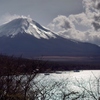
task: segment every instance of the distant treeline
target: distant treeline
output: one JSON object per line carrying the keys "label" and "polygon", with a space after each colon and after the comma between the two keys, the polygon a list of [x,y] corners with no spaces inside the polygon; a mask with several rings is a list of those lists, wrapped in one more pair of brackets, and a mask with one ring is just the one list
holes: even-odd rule
{"label": "distant treeline", "polygon": [[86,61],[45,61],[33,59],[28,59],[20,57],[18,57],[3,55],[1,53],[0,58],[0,75],[5,75],[9,72],[11,74],[22,74],[31,73],[35,70],[37,70],[35,69],[39,70],[39,73],[50,72],[54,72],[60,70],[58,71],[63,71],[78,70],[100,70],[100,64],[99,57],[95,58],[97,57],[93,58],[95,60],[89,61],[90,60]]}

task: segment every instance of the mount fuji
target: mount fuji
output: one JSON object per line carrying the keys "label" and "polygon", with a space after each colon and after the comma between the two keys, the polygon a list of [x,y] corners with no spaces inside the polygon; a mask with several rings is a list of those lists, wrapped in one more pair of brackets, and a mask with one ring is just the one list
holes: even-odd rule
{"label": "mount fuji", "polygon": [[45,56],[100,56],[100,47],[94,44],[83,42],[81,42],[69,39],[64,38],[55,33],[48,29],[38,23],[34,21],[30,18],[17,18],[13,20],[0,26],[0,53],[10,55],[20,56],[21,54],[24,57],[28,57]]}

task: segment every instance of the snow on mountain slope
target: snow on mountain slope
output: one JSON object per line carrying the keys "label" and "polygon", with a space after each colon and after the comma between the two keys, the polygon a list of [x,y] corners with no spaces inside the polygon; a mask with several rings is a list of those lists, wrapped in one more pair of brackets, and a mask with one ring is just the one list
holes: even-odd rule
{"label": "snow on mountain slope", "polygon": [[89,43],[87,43],[76,41],[69,39],[63,37],[54,33],[48,29],[42,26],[36,22],[31,19],[32,18],[28,18],[24,17],[26,18],[17,18],[7,23],[0,26],[0,53],[5,54],[12,55],[16,55],[18,56],[23,55],[25,57],[31,57],[44,55],[49,56],[97,56],[99,55],[100,57],[100,47],[96,45]]}
{"label": "snow on mountain slope", "polygon": [[42,38],[48,39],[51,38],[56,38],[56,35],[48,29],[47,29],[31,19],[32,18],[18,18],[16,19],[15,19],[1,26],[0,27],[0,37],[4,35],[6,36],[10,36],[13,37],[19,33],[26,33],[32,35],[37,38],[39,39]]}

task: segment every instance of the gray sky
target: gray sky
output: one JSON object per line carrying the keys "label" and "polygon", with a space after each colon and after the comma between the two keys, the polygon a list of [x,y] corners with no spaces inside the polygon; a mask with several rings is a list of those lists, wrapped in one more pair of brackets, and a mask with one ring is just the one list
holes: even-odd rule
{"label": "gray sky", "polygon": [[62,36],[68,38],[73,39],[84,42],[88,42],[100,45],[100,0],[0,0],[0,25],[5,22],[13,19],[17,17],[17,16],[21,17],[21,15],[26,16],[30,15],[31,18],[35,21],[49,28],[53,31]]}
{"label": "gray sky", "polygon": [[67,16],[71,14],[77,14],[82,12],[83,11],[82,0],[0,0],[0,17],[1,17],[6,14],[8,14],[8,13],[12,15],[14,14],[21,15],[26,15],[24,16],[30,15],[31,18],[36,21],[45,26],[50,23],[50,21],[54,20],[52,19],[58,16],[59,15],[65,15]]}

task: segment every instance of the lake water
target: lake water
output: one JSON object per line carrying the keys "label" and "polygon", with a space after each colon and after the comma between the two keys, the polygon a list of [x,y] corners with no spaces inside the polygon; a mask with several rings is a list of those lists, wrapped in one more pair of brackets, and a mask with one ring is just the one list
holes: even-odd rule
{"label": "lake water", "polygon": [[[43,74],[40,74],[41,77],[44,77],[44,79],[47,79],[47,78],[51,80],[52,79],[56,81],[56,80],[62,80],[62,79],[66,79],[67,78],[70,77],[71,80],[73,80],[73,79],[78,79],[79,81],[80,79],[89,80],[91,78],[91,79],[99,78],[100,77],[100,70],[80,70],[80,71],[58,71],[54,73],[43,73]],[[45,77],[44,76],[45,76]]]}
{"label": "lake water", "polygon": [[[84,94],[84,98],[82,99],[81,95],[80,98],[76,99],[77,100],[96,100],[99,96],[100,88],[99,90],[100,84],[100,70],[82,70],[80,71],[66,71],[60,72],[60,71],[53,73],[43,73],[36,77],[35,82],[37,83],[36,85],[42,90],[47,91],[47,89],[50,93],[48,94],[53,94],[55,95],[51,97],[53,98],[49,100],[62,100],[61,97],[62,99],[62,93],[68,94],[69,93],[73,92],[78,93],[77,96],[80,94]],[[70,96],[69,99],[67,97],[67,100],[73,100],[72,99],[72,98],[77,95],[75,94],[72,95],[74,96]],[[54,87],[55,82],[56,84]],[[50,92],[49,90],[50,88]],[[46,97],[48,98],[48,96]],[[46,99],[48,100],[50,99]],[[57,99],[54,99],[55,98]]]}

